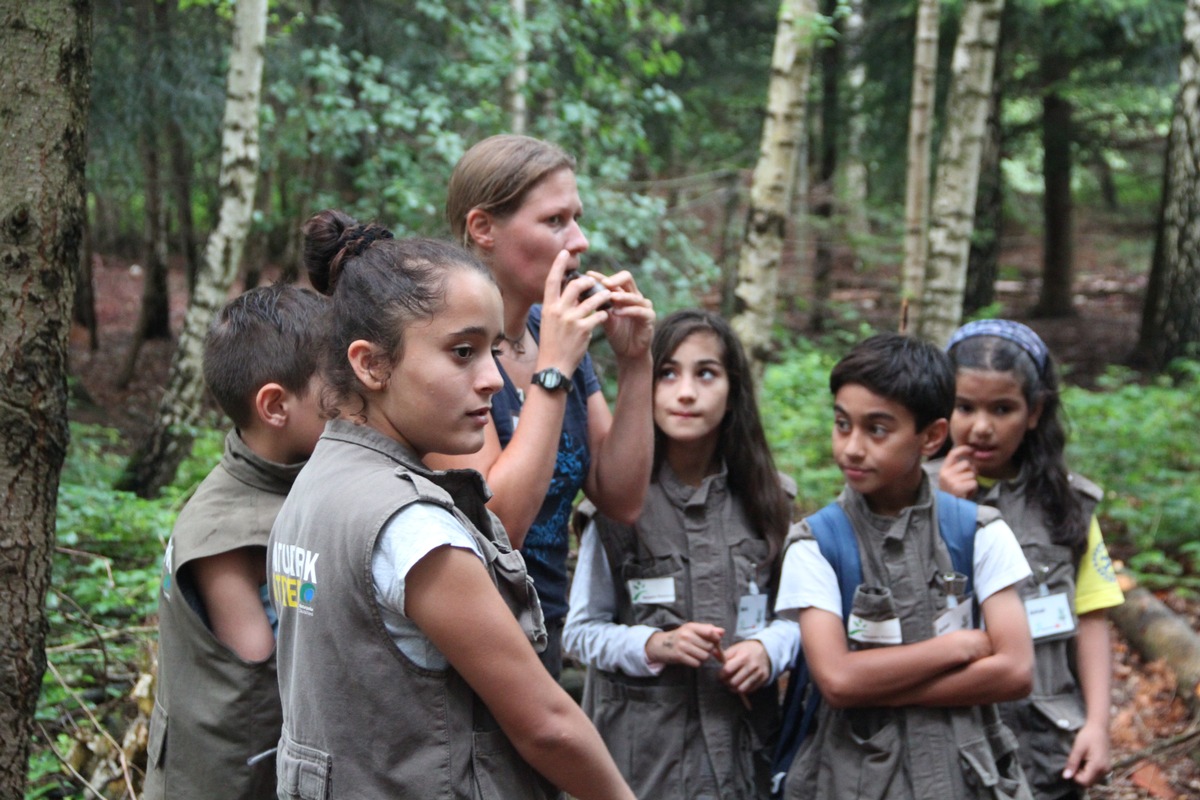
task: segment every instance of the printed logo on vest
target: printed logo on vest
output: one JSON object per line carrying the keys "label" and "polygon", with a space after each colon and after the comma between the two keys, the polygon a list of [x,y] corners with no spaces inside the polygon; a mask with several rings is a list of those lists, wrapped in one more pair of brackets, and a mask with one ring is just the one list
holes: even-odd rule
{"label": "printed logo on vest", "polygon": [[301,613],[309,616],[313,616],[317,587],[316,564],[320,554],[294,545],[275,543],[272,561],[272,592],[275,603],[282,608],[294,609]]}

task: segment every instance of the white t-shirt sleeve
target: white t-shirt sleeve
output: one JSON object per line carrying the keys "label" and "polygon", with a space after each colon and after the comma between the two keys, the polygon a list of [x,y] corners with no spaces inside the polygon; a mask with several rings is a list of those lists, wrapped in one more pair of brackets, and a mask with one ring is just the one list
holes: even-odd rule
{"label": "white t-shirt sleeve", "polygon": [[781,569],[780,583],[775,606],[776,614],[787,619],[795,620],[800,610],[811,607],[820,608],[842,617],[841,594],[837,577],[832,565],[824,558],[816,541],[811,539],[801,539],[792,543],[785,552]]}
{"label": "white t-shirt sleeve", "polygon": [[647,657],[645,648],[648,640],[659,629],[643,625],[627,626],[615,622],[617,611],[617,595],[610,566],[594,525],[589,523],[581,538],[578,558],[570,590],[568,614],[564,624],[563,639],[564,649],[582,661],[605,671],[622,673],[636,677],[651,677],[660,673],[664,665],[651,663]]}
{"label": "white t-shirt sleeve", "polygon": [[1031,570],[1015,535],[1005,521],[998,519],[976,530],[974,550],[974,589],[977,601],[980,605],[993,594],[1018,582],[1031,574]]}
{"label": "white t-shirt sleeve", "polygon": [[771,670],[769,680],[773,682],[786,670],[791,668],[796,658],[800,643],[799,625],[794,620],[776,617],[761,631],[749,637],[762,643],[769,658]]}
{"label": "white t-shirt sleeve", "polygon": [[415,502],[404,507],[386,523],[376,542],[372,558],[372,569],[378,600],[382,608],[407,619],[404,609],[405,591],[405,579],[409,571],[431,551],[443,546],[456,547],[474,552],[482,561],[483,557],[472,535],[449,510],[433,503]]}

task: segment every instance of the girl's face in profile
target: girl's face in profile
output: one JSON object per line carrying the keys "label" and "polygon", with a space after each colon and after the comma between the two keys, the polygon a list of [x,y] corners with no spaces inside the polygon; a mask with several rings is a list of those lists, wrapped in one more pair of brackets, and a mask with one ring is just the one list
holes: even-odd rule
{"label": "girl's face in profile", "polygon": [[404,332],[401,356],[384,380],[381,388],[369,398],[367,412],[368,424],[410,447],[422,458],[429,452],[457,455],[477,452],[483,446],[485,428],[490,422],[491,397],[503,386],[493,351],[502,339],[502,305],[498,288],[485,276],[468,268],[453,269],[446,281],[445,307],[431,317],[411,323]]}
{"label": "girl's face in profile", "polygon": [[695,444],[702,443],[715,444],[720,432],[720,425],[728,409],[729,381],[724,362],[724,348],[716,335],[708,331],[698,331],[686,337],[662,364],[655,378],[654,395],[654,422],[671,442]]}

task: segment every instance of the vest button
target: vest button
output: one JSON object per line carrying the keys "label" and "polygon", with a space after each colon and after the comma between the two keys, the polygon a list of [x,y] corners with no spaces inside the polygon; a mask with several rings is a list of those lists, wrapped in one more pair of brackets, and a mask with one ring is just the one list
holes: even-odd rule
{"label": "vest button", "polygon": [[1060,729],[1067,730],[1070,726],[1070,722],[1066,719],[1057,719],[1057,724]]}

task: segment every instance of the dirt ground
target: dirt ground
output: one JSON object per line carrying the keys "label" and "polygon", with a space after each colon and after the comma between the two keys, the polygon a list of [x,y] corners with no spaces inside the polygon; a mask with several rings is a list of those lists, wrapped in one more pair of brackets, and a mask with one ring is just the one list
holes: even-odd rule
{"label": "dirt ground", "polygon": [[[1122,362],[1134,346],[1146,269],[1131,270],[1104,229],[1081,230],[1076,259],[1076,316],[1058,320],[1029,319],[1026,312],[1036,296],[1036,278],[1040,261],[1039,242],[1029,236],[1015,235],[1004,241],[1002,264],[1016,265],[1022,279],[1002,281],[997,288],[1007,316],[1023,320],[1040,333],[1066,370],[1068,381],[1089,386],[1108,364]],[[1172,675],[1160,664],[1145,664],[1114,631],[1113,758],[1116,768],[1109,783],[1090,792],[1092,800],[1200,798],[1200,738],[1175,694]],[[141,298],[141,269],[118,259],[96,258],[95,285],[99,326],[99,350],[90,352],[85,332],[73,331],[71,351],[72,372],[77,379],[75,419],[114,426],[123,432],[125,441],[134,442],[149,429],[175,344],[171,341],[150,341],[143,347],[131,385],[122,390],[113,384],[125,361]],[[883,308],[882,288],[863,288],[855,275],[843,268],[837,276],[836,300],[859,306],[865,317]],[[180,330],[186,305],[186,285],[181,269],[170,273],[173,330]],[[1200,615],[1200,602],[1169,595],[1164,600],[1191,619],[1194,628]],[[1194,734],[1170,747],[1163,745],[1187,732]]]}

